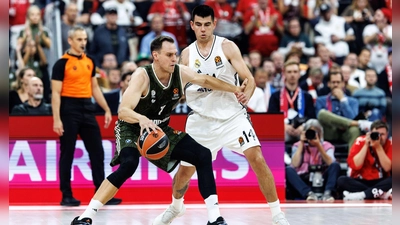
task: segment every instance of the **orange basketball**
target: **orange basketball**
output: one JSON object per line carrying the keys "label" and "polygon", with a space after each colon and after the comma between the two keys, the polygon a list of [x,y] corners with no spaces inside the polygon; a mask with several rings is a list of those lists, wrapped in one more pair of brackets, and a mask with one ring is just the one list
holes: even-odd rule
{"label": "orange basketball", "polygon": [[137,143],[137,147],[141,155],[151,160],[157,160],[163,157],[168,152],[169,148],[169,139],[168,137],[163,131],[157,130],[157,134],[152,131],[149,134],[146,130],[143,133],[138,139]]}

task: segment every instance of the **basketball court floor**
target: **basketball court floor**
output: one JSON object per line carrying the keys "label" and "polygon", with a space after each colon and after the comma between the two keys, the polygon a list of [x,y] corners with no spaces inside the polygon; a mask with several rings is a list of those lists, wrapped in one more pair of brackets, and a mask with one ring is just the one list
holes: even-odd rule
{"label": "basketball court floor", "polygon": [[[333,203],[309,203],[296,201],[298,202],[292,202],[282,203],[282,208],[286,215],[291,225],[383,225],[392,224],[392,201],[367,202],[361,201],[354,201],[350,202],[336,201]],[[79,215],[85,210],[86,206],[72,207],[50,206],[9,206],[9,225],[19,225],[23,224],[36,225],[69,225],[71,221],[74,217]],[[168,205],[119,205],[117,206],[105,206],[99,211],[94,219],[93,225],[151,225],[154,218],[165,209]],[[229,225],[265,225],[272,224],[271,219],[271,215],[267,204],[220,204],[221,213]],[[184,216],[175,220],[171,225],[207,225],[207,214],[204,204],[186,204],[187,210]]]}

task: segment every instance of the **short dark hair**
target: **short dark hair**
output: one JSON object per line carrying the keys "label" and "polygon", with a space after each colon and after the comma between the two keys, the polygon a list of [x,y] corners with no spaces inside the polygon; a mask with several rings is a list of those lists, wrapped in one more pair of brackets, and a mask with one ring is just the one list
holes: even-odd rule
{"label": "short dark hair", "polygon": [[368,51],[371,55],[371,50],[365,47],[363,47],[360,51],[359,55],[364,51]]}
{"label": "short dark hair", "polygon": [[335,71],[333,71],[329,73],[328,78],[329,83],[331,81],[331,77],[334,75],[340,75],[341,79],[341,81],[344,81],[344,78],[341,72]]}
{"label": "short dark hair", "polygon": [[388,131],[389,129],[387,123],[383,122],[385,121],[379,120],[374,121],[371,125],[370,130],[382,128],[384,128]]}
{"label": "short dark hair", "polygon": [[376,75],[378,75],[376,70],[372,68],[367,68],[365,69],[365,73],[366,75],[367,71],[371,71],[375,72]]}
{"label": "short dark hair", "polygon": [[156,38],[151,42],[151,44],[150,48],[151,52],[155,51],[159,51],[161,49],[162,45],[163,42],[166,41],[172,43],[174,43],[174,39],[168,36],[160,36]]}
{"label": "short dark hair", "polygon": [[214,9],[207,5],[198,5],[193,9],[191,17],[191,19],[193,22],[196,15],[203,18],[210,16],[213,22],[215,17],[214,14]]}
{"label": "short dark hair", "polygon": [[126,73],[122,74],[121,79],[121,81],[125,81],[129,75],[130,77],[134,71],[127,71],[129,72],[124,72]]}

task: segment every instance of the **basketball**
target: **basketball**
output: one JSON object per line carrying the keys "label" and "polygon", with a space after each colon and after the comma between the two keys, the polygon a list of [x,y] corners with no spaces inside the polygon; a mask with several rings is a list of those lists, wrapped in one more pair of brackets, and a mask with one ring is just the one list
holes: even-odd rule
{"label": "basketball", "polygon": [[153,160],[157,160],[163,157],[168,152],[169,148],[169,141],[168,137],[163,131],[159,130],[157,130],[157,134],[152,131],[149,134],[146,130],[143,133],[138,139],[137,143],[137,147],[141,155],[148,159]]}

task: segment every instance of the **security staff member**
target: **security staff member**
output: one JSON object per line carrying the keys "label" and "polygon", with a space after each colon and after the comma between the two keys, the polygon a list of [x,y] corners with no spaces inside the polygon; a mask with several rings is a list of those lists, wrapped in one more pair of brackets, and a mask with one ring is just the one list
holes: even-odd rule
{"label": "security staff member", "polygon": [[[68,34],[68,42],[71,48],[54,64],[52,75],[52,101],[53,123],[53,129],[60,137],[60,154],[59,167],[60,189],[62,193],[62,198],[61,205],[70,206],[79,206],[81,202],[73,197],[71,187],[71,169],[74,156],[75,146],[78,133],[80,136],[89,154],[92,171],[93,182],[97,191],[105,177],[104,168],[104,153],[100,131],[95,116],[95,107],[91,100],[92,95],[96,101],[105,110],[105,128],[108,128],[112,118],[110,109],[107,104],[99,87],[95,75],[95,65],[93,60],[84,53],[87,42],[87,34],[83,27],[76,26],[71,29]],[[107,204],[119,204],[122,199],[111,199]]]}

